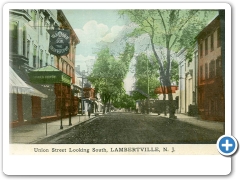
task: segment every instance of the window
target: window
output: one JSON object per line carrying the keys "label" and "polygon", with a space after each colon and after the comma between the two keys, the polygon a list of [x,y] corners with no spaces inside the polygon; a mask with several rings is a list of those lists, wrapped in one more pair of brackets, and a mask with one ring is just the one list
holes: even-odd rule
{"label": "window", "polygon": [[208,53],[208,38],[206,38],[205,41],[205,55],[209,54]]}
{"label": "window", "polygon": [[43,18],[40,18],[40,35],[44,34],[43,33]]}
{"label": "window", "polygon": [[37,47],[38,46],[34,45],[33,52],[33,67],[36,67],[36,59],[37,51]]}
{"label": "window", "polygon": [[214,49],[214,34],[212,34],[211,37],[211,51],[215,50]]}
{"label": "window", "polygon": [[204,56],[203,55],[203,44],[201,42],[200,47],[200,57]]}
{"label": "window", "polygon": [[221,45],[221,37],[220,28],[218,28],[217,31],[217,47],[220,47]]}
{"label": "window", "polygon": [[204,67],[200,66],[200,81],[204,80],[203,79],[203,68]]}
{"label": "window", "polygon": [[64,61],[62,61],[62,67],[61,69],[64,73]]}
{"label": "window", "polygon": [[205,80],[208,79],[208,65],[209,64],[205,63]]}
{"label": "window", "polygon": [[216,61],[212,60],[209,65],[209,78],[214,78],[215,76],[215,62]]}
{"label": "window", "polygon": [[30,56],[29,58],[30,50],[30,40],[27,40],[27,57],[29,60]]}
{"label": "window", "polygon": [[49,27],[48,23],[45,24],[46,28],[46,38],[48,41],[48,35],[49,37],[48,31],[47,31]]}
{"label": "window", "polygon": [[217,61],[216,59],[216,76],[221,76],[222,74],[222,67],[221,62],[222,64],[221,59],[221,57],[218,57]]}
{"label": "window", "polygon": [[66,74],[68,74],[68,64],[66,64]]}
{"label": "window", "polygon": [[22,38],[23,44],[22,49],[23,47],[22,51],[23,49],[23,56],[26,56],[26,31],[24,27],[23,29],[23,37]]}
{"label": "window", "polygon": [[33,26],[36,30],[36,25],[37,27],[36,21],[37,11],[33,10],[32,13]]}
{"label": "window", "polygon": [[42,67],[43,55],[43,50],[40,50],[40,67]]}
{"label": "window", "polygon": [[50,54],[46,53],[46,62],[45,64],[47,67],[49,59],[49,55]]}
{"label": "window", "polygon": [[10,22],[9,27],[9,48],[11,53],[17,54],[18,52],[18,23],[16,22]]}

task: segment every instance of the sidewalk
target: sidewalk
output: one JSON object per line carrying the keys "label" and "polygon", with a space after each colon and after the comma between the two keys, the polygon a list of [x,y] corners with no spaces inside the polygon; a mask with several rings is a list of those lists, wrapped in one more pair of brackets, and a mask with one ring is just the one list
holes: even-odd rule
{"label": "sidewalk", "polygon": [[[191,124],[208,129],[213,130],[220,132],[223,132],[224,134],[224,128],[225,124],[224,122],[214,121],[207,120],[203,120],[197,117],[190,116],[183,114],[175,114],[177,117],[176,121],[177,120]],[[164,114],[160,114],[159,116],[167,118],[169,117],[169,115],[165,116]]]}
{"label": "sidewalk", "polygon": [[33,124],[23,125],[18,127],[12,128],[11,127],[9,136],[10,140],[10,143],[15,144],[26,144],[33,143],[40,140],[54,135],[60,133],[77,125],[84,122],[90,120],[92,120],[97,117],[93,114],[91,114],[90,118],[86,115],[81,115],[79,114],[76,116],[71,117],[71,121],[72,125],[70,127],[69,124],[69,118],[64,118],[62,119],[62,123],[63,129],[60,129],[60,125],[61,121],[59,120],[54,121],[47,123],[43,123]]}
{"label": "sidewalk", "polygon": [[[10,129],[10,143],[15,144],[28,144],[36,142],[46,138],[48,138],[64,131],[72,128],[77,125],[90,120],[93,120],[98,117],[93,114],[92,113],[90,118],[89,119],[87,115],[80,115],[74,116],[71,118],[72,126],[69,126],[69,118],[63,118],[62,121],[63,129],[60,129],[60,120],[53,121],[49,123],[30,124],[17,127],[13,128]],[[176,114],[177,118],[176,121],[180,121],[204,128],[213,130],[224,133],[224,122],[212,121],[202,120],[196,117],[189,116],[182,114]],[[168,119],[169,115],[165,116],[164,114],[160,114],[160,115],[153,113],[148,114],[151,116],[158,116],[163,117]]]}

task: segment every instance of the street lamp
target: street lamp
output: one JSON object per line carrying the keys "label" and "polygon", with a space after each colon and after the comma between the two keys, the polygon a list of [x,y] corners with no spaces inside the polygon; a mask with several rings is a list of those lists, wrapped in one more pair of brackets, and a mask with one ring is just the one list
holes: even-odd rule
{"label": "street lamp", "polygon": [[147,102],[147,114],[151,113],[150,112],[150,108],[149,97],[150,99],[149,94],[149,78],[148,65],[148,58],[147,60],[147,95],[148,93]]}
{"label": "street lamp", "polygon": [[63,129],[62,120],[62,108],[63,110],[62,101],[62,81],[61,84],[61,107],[60,105],[61,109],[61,118],[60,125],[60,129]]}
{"label": "street lamp", "polygon": [[72,83],[70,86],[70,100],[69,113],[69,126],[72,126],[71,118],[72,108],[72,90],[74,87]]}
{"label": "street lamp", "polygon": [[82,82],[81,95],[81,112],[83,116],[83,76],[80,78],[82,78]]}

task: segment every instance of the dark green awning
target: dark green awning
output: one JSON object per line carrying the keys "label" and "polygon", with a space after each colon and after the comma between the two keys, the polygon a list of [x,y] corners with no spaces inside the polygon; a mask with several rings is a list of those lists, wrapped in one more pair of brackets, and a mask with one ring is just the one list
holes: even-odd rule
{"label": "dark green awning", "polygon": [[71,77],[64,73],[58,69],[50,65],[43,67],[29,72],[29,78],[31,83],[40,84],[49,84],[62,83],[68,85],[72,84],[71,83]]}

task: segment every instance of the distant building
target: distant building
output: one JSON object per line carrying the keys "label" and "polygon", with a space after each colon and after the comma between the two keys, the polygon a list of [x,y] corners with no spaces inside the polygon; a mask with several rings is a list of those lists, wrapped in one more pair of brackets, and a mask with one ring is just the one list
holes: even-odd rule
{"label": "distant building", "polygon": [[198,52],[199,56],[198,67],[198,110],[202,118],[208,120],[215,120],[224,121],[225,114],[224,85],[223,72],[224,66],[222,66],[223,63],[222,58],[223,54],[222,53],[222,41],[224,41],[224,36],[221,36],[221,32],[223,27],[220,26],[220,16],[217,16],[213,21],[200,32],[196,38],[198,43]]}

